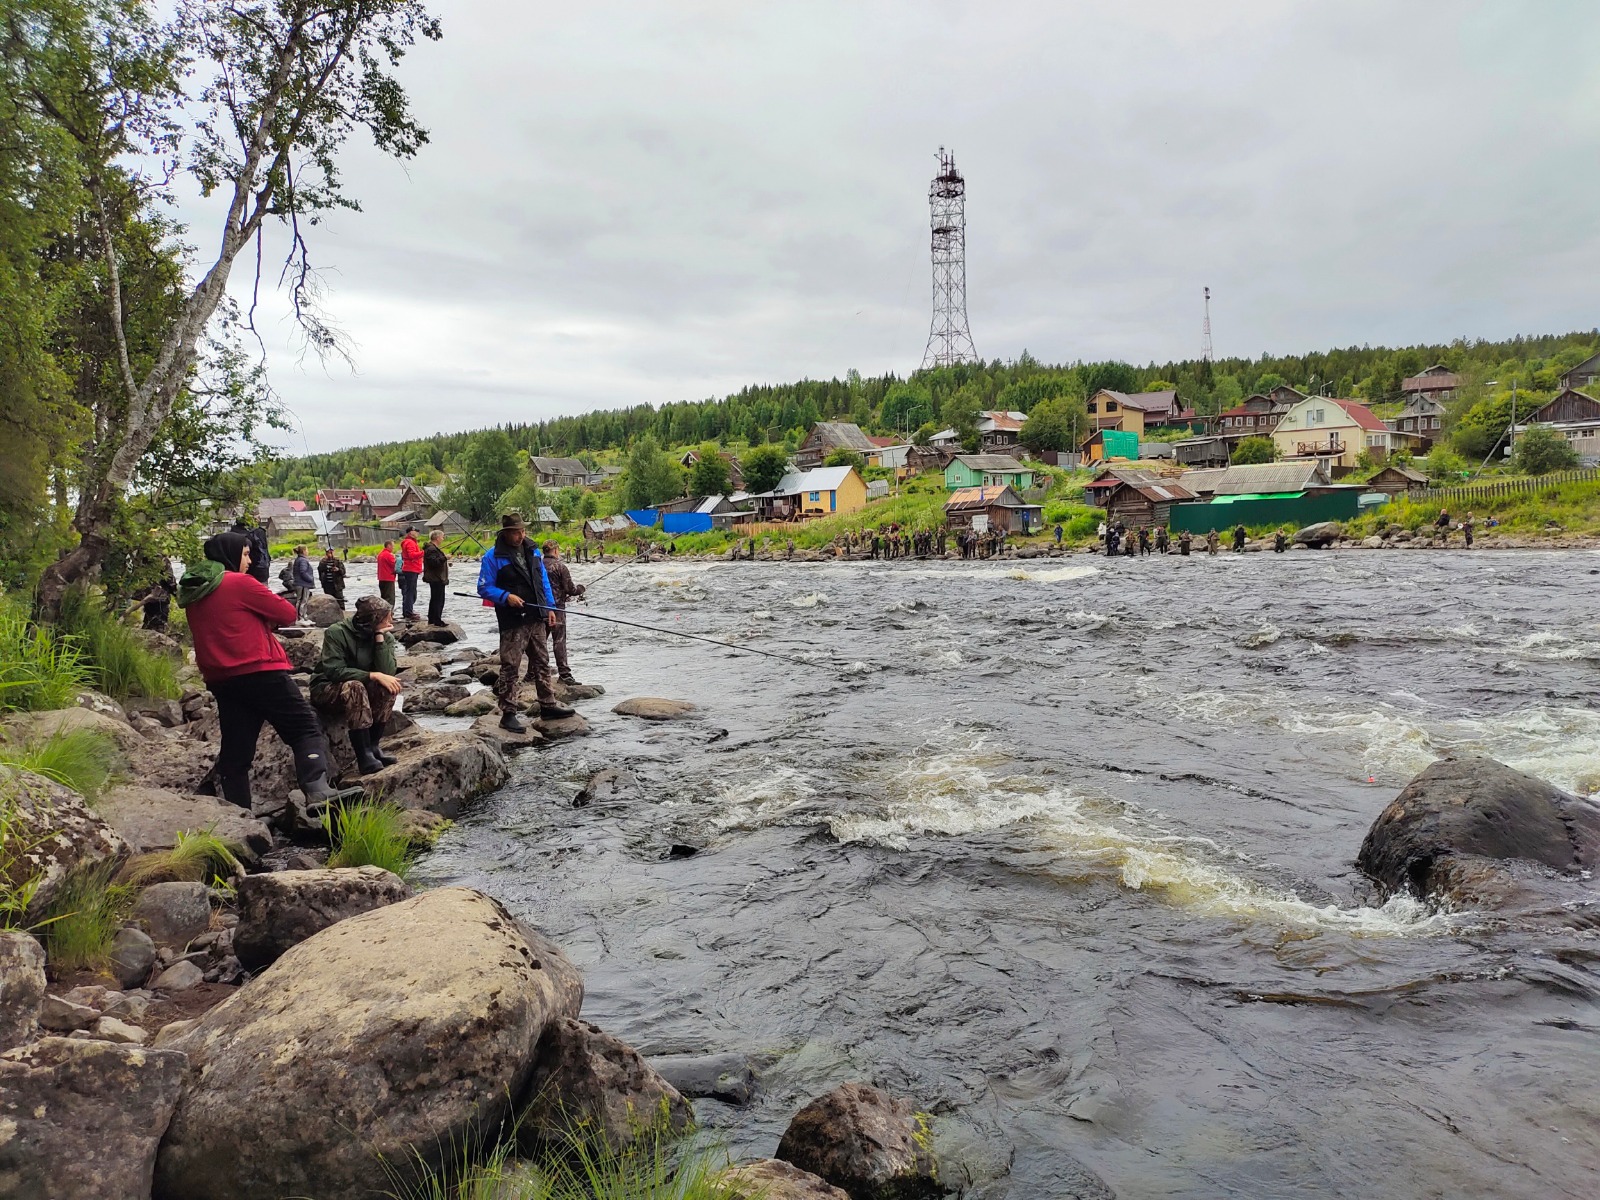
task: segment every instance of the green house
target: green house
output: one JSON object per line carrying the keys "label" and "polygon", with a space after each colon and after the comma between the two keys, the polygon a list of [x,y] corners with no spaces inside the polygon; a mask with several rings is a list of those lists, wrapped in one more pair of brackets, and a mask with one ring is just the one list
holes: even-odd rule
{"label": "green house", "polygon": [[954,457],[945,469],[944,476],[946,489],[952,491],[964,488],[987,486],[1009,486],[1021,491],[1034,487],[1034,472],[1010,456],[998,454],[962,454]]}

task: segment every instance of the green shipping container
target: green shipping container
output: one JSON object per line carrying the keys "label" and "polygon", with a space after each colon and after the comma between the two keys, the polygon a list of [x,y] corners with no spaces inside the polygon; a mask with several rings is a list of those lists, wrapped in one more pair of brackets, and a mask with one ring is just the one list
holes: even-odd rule
{"label": "green shipping container", "polygon": [[1106,459],[1118,457],[1134,460],[1139,458],[1139,437],[1136,433],[1124,431],[1108,430],[1102,435],[1104,455]]}
{"label": "green shipping container", "polygon": [[1341,491],[1308,495],[1304,493],[1225,497],[1206,503],[1187,503],[1174,505],[1170,511],[1169,525],[1173,531],[1203,535],[1213,529],[1223,532],[1243,523],[1247,527],[1288,526],[1292,531],[1318,522],[1351,519],[1358,514],[1360,489],[1351,488]]}

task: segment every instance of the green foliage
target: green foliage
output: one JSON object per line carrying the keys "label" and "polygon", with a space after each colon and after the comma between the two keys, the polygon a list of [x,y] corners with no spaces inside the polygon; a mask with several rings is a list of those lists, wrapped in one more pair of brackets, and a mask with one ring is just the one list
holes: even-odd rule
{"label": "green foliage", "polygon": [[177,664],[171,657],[149,650],[131,629],[101,607],[93,595],[81,589],[74,589],[65,595],[57,629],[72,638],[81,648],[91,673],[92,687],[120,699],[138,696],[165,699],[176,698],[182,693],[177,681]]}
{"label": "green foliage", "polygon": [[780,447],[773,445],[761,445],[751,450],[741,462],[746,490],[752,493],[760,493],[772,490],[787,472],[788,454]]}
{"label": "green foliage", "polygon": [[1275,462],[1278,456],[1277,444],[1269,437],[1246,437],[1237,443],[1231,456],[1231,462],[1237,465],[1243,465]]}
{"label": "green foliage", "polygon": [[983,410],[983,399],[981,390],[969,382],[950,394],[943,404],[941,410],[941,417],[947,427],[954,430],[965,451],[974,453],[982,442],[978,428],[979,413]]}
{"label": "green foliage", "polygon": [[121,926],[135,894],[133,888],[111,882],[109,869],[82,872],[69,880],[48,906],[36,929],[45,945],[51,970],[59,977],[63,973],[102,966],[107,961],[111,943]]}
{"label": "green foliage", "polygon": [[473,521],[486,522],[498,516],[500,499],[522,480],[523,473],[518,463],[517,449],[504,429],[494,428],[475,434],[466,445],[459,462],[455,479],[447,488],[443,500],[445,507],[458,511]]}
{"label": "green foliage", "polygon": [[697,450],[698,458],[690,470],[688,482],[689,494],[697,496],[724,495],[730,490],[730,474],[728,464],[715,443],[704,443]]}
{"label": "green foliage", "polygon": [[914,383],[894,383],[885,394],[879,418],[880,425],[885,429],[908,433],[933,418],[934,410],[932,399],[927,387]]}
{"label": "green foliage", "polygon": [[1163,379],[1157,379],[1146,382],[1141,391],[1146,393],[1176,390],[1176,385],[1170,381]]}
{"label": "green foliage", "polygon": [[241,848],[217,836],[210,828],[204,831],[178,832],[174,848],[142,855],[132,862],[125,874],[126,881],[140,888],[157,882],[180,881],[214,884],[227,882],[243,871],[237,855]]}
{"label": "green foliage", "polygon": [[627,458],[621,490],[628,508],[646,508],[684,495],[684,473],[680,465],[662,450],[653,436],[645,435],[637,440]]}
{"label": "green foliage", "polygon": [[0,742],[0,764],[35,773],[78,793],[91,803],[96,802],[114,775],[119,756],[115,742],[100,731],[88,729],[56,731],[44,738],[19,744],[10,741]]}
{"label": "green foliage", "polygon": [[1458,482],[1464,478],[1470,470],[1470,466],[1466,460],[1447,445],[1436,442],[1431,449],[1429,454],[1416,465],[1428,475],[1430,480],[1436,483],[1449,483]]}
{"label": "green foliage", "polygon": [[43,878],[31,856],[40,839],[37,830],[23,819],[20,808],[21,786],[14,772],[0,769],[0,928],[14,928],[23,921]]}
{"label": "green foliage", "polygon": [[1580,458],[1576,450],[1564,435],[1544,425],[1533,425],[1518,436],[1511,460],[1513,469],[1523,475],[1543,475],[1556,471],[1574,469],[1580,465]]}
{"label": "green foliage", "polygon": [[78,693],[91,686],[91,670],[77,646],[56,638],[50,630],[32,621],[19,603],[12,597],[0,597],[0,711],[35,711],[72,706]]}
{"label": "green foliage", "polygon": [[846,466],[854,468],[858,473],[866,470],[866,463],[863,456],[845,448],[837,448],[828,454],[823,461],[823,465],[827,467],[837,467]]}
{"label": "green foliage", "polygon": [[1083,385],[1083,394],[1089,398],[1104,388],[1128,394],[1139,391],[1138,374],[1132,366],[1122,362],[1112,361],[1083,365],[1078,369]]}
{"label": "green foliage", "polygon": [[1064,451],[1074,449],[1079,442],[1081,433],[1087,429],[1087,414],[1083,398],[1058,395],[1041,401],[1034,405],[1021,431],[1020,438],[1023,444],[1036,451]]}
{"label": "green foliage", "polygon": [[408,875],[414,864],[409,838],[404,831],[401,808],[393,804],[369,801],[360,801],[331,808],[327,818],[333,849],[327,862],[330,867],[378,866],[402,878]]}

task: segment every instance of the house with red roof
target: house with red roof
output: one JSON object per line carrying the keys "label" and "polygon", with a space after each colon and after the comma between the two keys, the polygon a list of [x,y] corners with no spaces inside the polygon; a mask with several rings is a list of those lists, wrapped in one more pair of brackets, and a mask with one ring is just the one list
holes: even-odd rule
{"label": "house with red roof", "polygon": [[1345,474],[1356,467],[1358,457],[1364,450],[1380,462],[1399,449],[1413,449],[1419,440],[1416,434],[1391,428],[1367,407],[1353,400],[1313,396],[1300,401],[1281,417],[1272,434],[1280,460],[1316,459],[1322,461],[1336,474]]}

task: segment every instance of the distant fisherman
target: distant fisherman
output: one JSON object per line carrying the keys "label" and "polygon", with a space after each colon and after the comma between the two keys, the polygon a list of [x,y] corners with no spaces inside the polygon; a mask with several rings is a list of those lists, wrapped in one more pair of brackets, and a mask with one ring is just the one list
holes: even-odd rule
{"label": "distant fisherman", "polygon": [[1164,555],[1169,552],[1170,536],[1167,527],[1163,526],[1157,529],[1156,538],[1156,548],[1158,552]]}
{"label": "distant fisherman", "polygon": [[1242,522],[1235,529],[1233,533],[1233,549],[1235,553],[1239,553],[1243,551],[1247,540],[1247,531]]}
{"label": "distant fisherman", "polygon": [[1285,552],[1287,548],[1287,537],[1285,531],[1280,528],[1274,532],[1274,553],[1281,553]]}
{"label": "distant fisherman", "polygon": [[1219,545],[1219,536],[1217,531],[1213,528],[1208,533],[1206,539],[1206,546],[1208,555],[1214,556],[1218,553]]}
{"label": "distant fisherman", "polygon": [[[552,651],[558,678],[564,685],[579,686],[569,666],[567,651],[567,637],[568,625],[566,611],[567,601],[582,597],[586,589],[574,581],[566,564],[561,561],[559,544],[552,539],[543,543],[545,567],[556,605],[556,622],[551,628]],[[530,679],[534,662],[530,655]]]}
{"label": "distant fisherman", "polygon": [[341,611],[345,608],[344,595],[345,578],[347,573],[345,565],[335,554],[330,545],[318,565],[318,574],[323,592],[336,600]]}
{"label": "distant fisherman", "polygon": [[1192,534],[1186,530],[1180,534],[1179,541],[1179,549],[1180,555],[1186,557],[1190,555],[1192,543]]}

